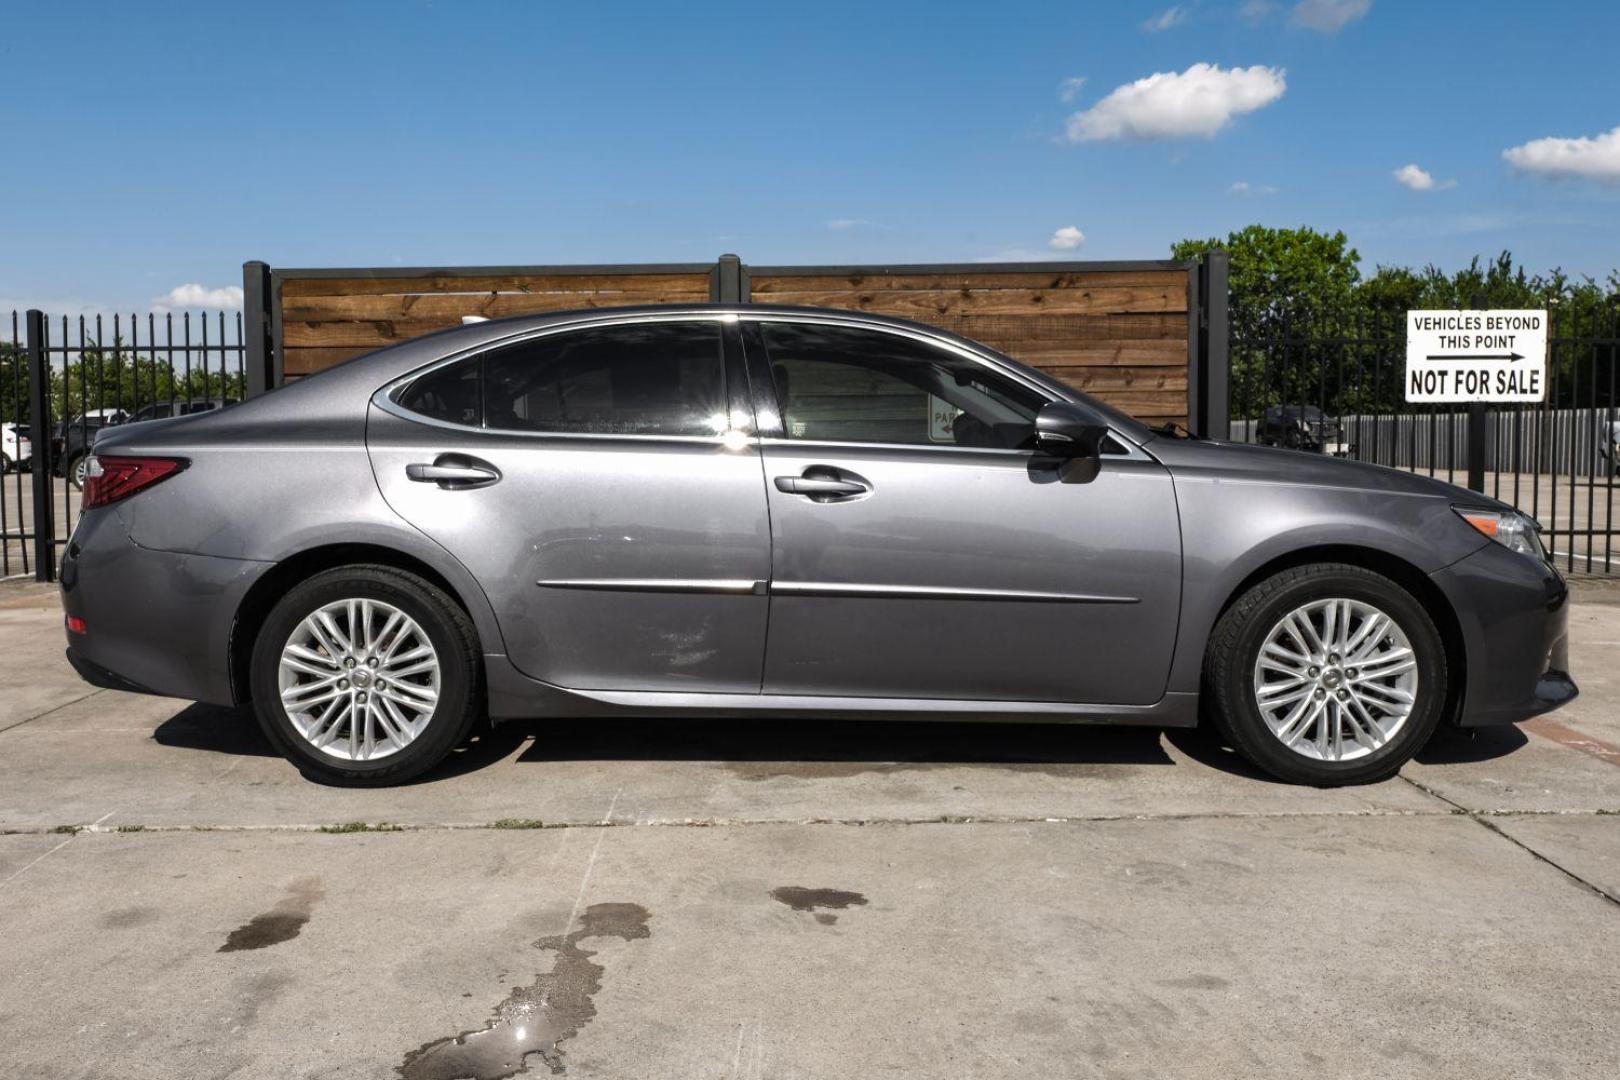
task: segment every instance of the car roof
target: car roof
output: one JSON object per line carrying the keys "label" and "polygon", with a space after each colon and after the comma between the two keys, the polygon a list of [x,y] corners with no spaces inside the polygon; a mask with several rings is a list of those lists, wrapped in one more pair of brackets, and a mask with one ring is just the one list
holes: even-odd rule
{"label": "car roof", "polygon": [[576,309],[495,318],[451,327],[345,361],[329,371],[401,350],[436,346],[440,356],[497,343],[503,339],[550,326],[643,316],[666,316],[686,314],[734,315],[756,319],[773,315],[825,320],[830,319],[917,333],[955,344],[970,351],[1010,362],[1055,396],[1083,401],[1098,409],[1122,431],[1140,443],[1151,440],[1157,434],[1141,421],[987,344],[928,323],[885,314],[854,310],[797,305],[687,302]]}

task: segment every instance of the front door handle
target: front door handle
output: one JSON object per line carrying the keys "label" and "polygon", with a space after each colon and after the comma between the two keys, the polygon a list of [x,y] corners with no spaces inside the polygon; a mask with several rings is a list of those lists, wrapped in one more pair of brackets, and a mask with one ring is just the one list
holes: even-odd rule
{"label": "front door handle", "polygon": [[441,489],[458,490],[488,486],[500,480],[501,475],[498,469],[486,462],[463,455],[441,454],[431,463],[408,463],[405,470],[408,479],[415,482],[436,483]]}
{"label": "front door handle", "polygon": [[863,480],[846,474],[840,475],[830,468],[812,467],[799,476],[778,476],[774,478],[774,485],[780,492],[807,496],[816,501],[826,501],[850,498],[869,493],[872,489],[870,484]]}

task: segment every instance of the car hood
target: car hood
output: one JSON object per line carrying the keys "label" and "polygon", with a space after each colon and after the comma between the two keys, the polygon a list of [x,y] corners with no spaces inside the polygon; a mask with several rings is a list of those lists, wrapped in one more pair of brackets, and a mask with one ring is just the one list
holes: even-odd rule
{"label": "car hood", "polygon": [[1226,441],[1158,438],[1146,448],[1175,475],[1196,476],[1254,483],[1263,483],[1438,498],[1474,506],[1512,509],[1509,505],[1484,494],[1419,473],[1315,453]]}

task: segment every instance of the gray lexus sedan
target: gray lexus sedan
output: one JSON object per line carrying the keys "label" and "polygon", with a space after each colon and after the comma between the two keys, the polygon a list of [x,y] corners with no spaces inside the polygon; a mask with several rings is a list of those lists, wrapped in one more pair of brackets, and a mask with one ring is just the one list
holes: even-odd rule
{"label": "gray lexus sedan", "polygon": [[939,718],[1191,726],[1206,720],[1255,764],[1285,780],[1329,786],[1388,778],[1442,725],[1508,724],[1560,706],[1578,692],[1567,672],[1566,591],[1530,518],[1481,495],[1409,473],[1293,451],[1206,441],[1152,429],[986,347],[928,326],[846,312],[755,306],[688,306],[573,312],[478,323],[375,352],[226,410],[106,430],[97,444],[61,573],[70,661],[89,683],[223,704],[251,702],[270,741],[311,778],[366,784],[396,783],[433,767],[481,719],[642,715]]}

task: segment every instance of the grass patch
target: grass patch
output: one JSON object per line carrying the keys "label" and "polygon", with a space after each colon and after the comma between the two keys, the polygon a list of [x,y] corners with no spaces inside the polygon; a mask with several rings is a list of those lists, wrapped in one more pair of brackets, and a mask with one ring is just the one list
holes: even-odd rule
{"label": "grass patch", "polygon": [[54,827],[49,831],[53,834],[75,834],[80,830],[81,826],[75,825],[59,825]]}
{"label": "grass patch", "polygon": [[116,831],[120,833],[136,833],[144,831],[145,827],[143,824],[118,825]]}
{"label": "grass patch", "polygon": [[490,827],[494,829],[507,830],[518,830],[541,829],[545,827],[544,822],[539,819],[521,818],[503,818],[493,822]]}
{"label": "grass patch", "polygon": [[322,825],[317,831],[327,834],[390,832],[403,831],[404,827],[399,825],[385,822],[371,823],[360,821],[355,821],[333,825]]}

